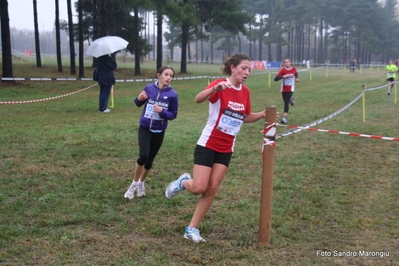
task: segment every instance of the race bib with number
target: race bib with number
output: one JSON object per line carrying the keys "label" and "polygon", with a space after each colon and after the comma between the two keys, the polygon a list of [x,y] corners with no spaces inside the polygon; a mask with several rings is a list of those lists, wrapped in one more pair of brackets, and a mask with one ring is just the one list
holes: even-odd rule
{"label": "race bib with number", "polygon": [[240,130],[241,126],[242,126],[245,115],[240,113],[236,112],[226,109],[221,116],[218,124],[217,129],[223,132],[224,133],[234,136],[236,136]]}
{"label": "race bib with number", "polygon": [[292,77],[284,79],[284,85],[288,86],[292,86],[293,85],[295,80],[294,77]]}
{"label": "race bib with number", "polygon": [[168,103],[163,102],[154,100],[153,99],[149,99],[147,103],[146,108],[144,115],[144,117],[156,120],[164,120],[164,119],[160,117],[159,113],[156,112],[154,108],[154,104],[156,104],[166,109],[168,109]]}

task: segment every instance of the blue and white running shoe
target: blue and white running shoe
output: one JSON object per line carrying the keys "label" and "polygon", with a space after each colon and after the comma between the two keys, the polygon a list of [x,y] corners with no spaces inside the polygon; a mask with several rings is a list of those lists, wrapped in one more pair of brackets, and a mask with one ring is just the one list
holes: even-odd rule
{"label": "blue and white running shoe", "polygon": [[188,225],[185,229],[185,231],[184,238],[193,241],[195,243],[206,242],[206,240],[201,237],[198,229],[193,227],[188,227]]}
{"label": "blue and white running shoe", "polygon": [[165,191],[165,196],[170,199],[171,198],[172,198],[178,193],[186,189],[182,186],[182,182],[185,180],[187,180],[191,179],[191,175],[187,173],[184,173],[177,179],[169,184]]}

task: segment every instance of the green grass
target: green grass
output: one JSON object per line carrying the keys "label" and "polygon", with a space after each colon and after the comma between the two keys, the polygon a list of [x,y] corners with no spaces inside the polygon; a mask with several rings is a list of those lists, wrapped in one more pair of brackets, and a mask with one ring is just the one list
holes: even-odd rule
{"label": "green grass", "polygon": [[[269,248],[258,246],[259,213],[260,209],[262,121],[244,125],[238,137],[231,165],[212,206],[199,228],[209,243],[198,246],[183,239],[183,230],[190,220],[199,196],[183,193],[168,201],[163,194],[166,185],[185,171],[191,172],[194,146],[206,121],[208,105],[194,103],[194,96],[207,85],[207,79],[175,80],[172,84],[179,94],[180,105],[177,119],[170,122],[163,144],[146,183],[147,196],[127,203],[122,196],[131,181],[138,152],[137,141],[138,118],[142,110],[133,104],[133,100],[144,86],[144,82],[116,83],[115,88],[115,107],[110,114],[97,114],[98,88],[94,87],[78,94],[40,103],[0,105],[0,265],[376,265],[398,265],[399,225],[398,142],[309,131],[303,131],[277,140],[275,154],[271,244]],[[309,72],[300,72],[300,81],[297,85],[295,106],[290,108],[289,124],[303,125],[330,114],[343,107],[362,92],[361,86],[374,87],[385,83],[384,71],[375,69],[354,73],[337,69],[323,70],[314,69],[310,80]],[[366,122],[363,123],[361,100],[340,114],[316,127],[320,128],[399,138],[398,104],[394,104],[393,96],[387,97],[386,88],[366,93]],[[32,100],[66,94],[90,86],[93,82],[19,81],[15,83],[2,82],[0,90],[0,101]],[[259,111],[274,104],[282,114],[282,103],[278,81],[268,86],[268,75],[252,75],[246,83],[251,90],[253,110]],[[52,65],[39,69],[27,64],[19,64],[13,71],[17,77],[60,76]],[[389,258],[361,257],[317,256],[317,251],[387,251]],[[189,75],[220,75],[219,65],[188,65]],[[116,78],[132,78],[133,69],[119,66]],[[152,76],[155,68],[154,63],[148,62],[142,66],[144,75]],[[278,127],[278,134],[286,131],[287,127]],[[92,73],[88,66],[85,73]],[[177,62],[174,69],[179,72]]]}

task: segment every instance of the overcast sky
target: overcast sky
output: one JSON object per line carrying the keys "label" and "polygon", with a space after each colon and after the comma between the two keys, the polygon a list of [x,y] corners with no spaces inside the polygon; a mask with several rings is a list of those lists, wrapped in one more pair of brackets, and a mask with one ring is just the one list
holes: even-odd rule
{"label": "overcast sky", "polygon": [[[34,30],[33,9],[33,0],[8,0],[8,9],[10,21],[10,28],[23,29]],[[38,20],[39,32],[44,31],[52,31],[54,27],[55,13],[55,0],[37,0],[37,6]],[[59,15],[60,21],[67,20],[67,5],[66,0],[59,0]],[[77,19],[73,10],[73,21],[76,23]],[[73,3],[77,1],[71,0],[72,8],[74,11]]]}

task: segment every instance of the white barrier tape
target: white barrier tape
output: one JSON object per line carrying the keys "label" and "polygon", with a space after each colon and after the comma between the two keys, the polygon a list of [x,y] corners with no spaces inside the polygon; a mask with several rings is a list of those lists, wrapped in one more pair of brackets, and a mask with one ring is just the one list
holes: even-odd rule
{"label": "white barrier tape", "polygon": [[263,143],[262,150],[262,154],[264,150],[264,146],[275,146],[276,144],[277,143],[273,140],[267,139],[269,138],[264,138]]}
{"label": "white barrier tape", "polygon": [[262,132],[263,132],[263,134],[267,137],[275,137],[276,131],[276,127],[277,123],[272,123],[268,125],[267,125]]}
{"label": "white barrier tape", "polygon": [[327,116],[315,121],[296,128],[283,133],[278,134],[276,137],[276,139],[282,137],[283,137],[299,132],[308,127],[309,127],[320,124],[321,123],[328,120],[328,119],[332,118],[345,110],[355,103],[355,102],[363,96],[363,92],[359,95],[353,100],[348,104],[342,108],[335,112]]}
{"label": "white barrier tape", "polygon": [[[23,81],[27,80],[34,81],[77,81],[81,80],[84,81],[90,81],[93,79],[91,78],[45,78],[47,77],[41,78],[23,78],[19,77],[13,78],[2,77],[1,80],[4,81]],[[224,78],[225,76],[191,76],[187,77],[178,77],[174,78],[174,80],[178,80],[199,79],[207,78],[211,79]],[[140,78],[136,79],[119,79],[115,82],[139,82],[148,81],[152,82],[158,80],[155,78],[151,79],[147,79]],[[305,72],[311,70],[319,70],[328,68],[326,67],[314,67],[316,68],[306,69],[299,69],[298,72]],[[272,74],[276,74],[279,72],[262,71],[262,72],[253,73],[250,75]],[[371,90],[377,88],[369,88],[365,90]],[[399,83],[399,81],[397,81],[393,83]],[[387,85],[382,86],[386,88]]]}
{"label": "white barrier tape", "polygon": [[339,131],[335,130],[321,129],[310,127],[303,127],[291,125],[284,125],[278,124],[278,126],[282,126],[291,128],[295,128],[303,130],[308,130],[321,132],[325,132],[330,133],[347,135],[357,137],[361,137],[377,139],[385,140],[398,141],[399,143],[399,137],[388,137],[373,135],[362,134],[358,133],[350,132]]}
{"label": "white barrier tape", "polygon": [[[19,77],[13,78],[2,77],[1,80],[4,81],[80,81],[78,80],[87,81],[92,81],[92,78],[45,78],[47,77],[39,78],[23,78]],[[155,78],[139,78],[137,79],[117,79],[116,82],[154,82],[158,80]],[[199,79],[210,78],[214,79],[218,78],[222,78],[225,76],[216,76],[212,77],[204,76],[191,76],[187,77],[178,77],[173,80],[184,80]],[[263,73],[258,73],[261,74]]]}
{"label": "white barrier tape", "polygon": [[361,94],[360,94],[353,100],[347,105],[339,110],[327,116],[315,121],[293,129],[283,133],[278,134],[275,139],[282,137],[283,137],[299,132],[308,127],[309,127],[320,124],[321,123],[337,115],[345,110],[355,103],[358,100],[362,97],[365,91],[370,91],[379,89],[387,87],[389,85],[396,84],[394,83],[399,83],[399,81],[395,81],[388,84],[385,84],[377,87],[369,88],[365,88]]}
{"label": "white barrier tape", "polygon": [[365,88],[364,91],[371,91],[381,89],[399,82],[395,81],[387,84],[385,84],[377,87],[369,88]]}
{"label": "white barrier tape", "polygon": [[[80,81],[78,80],[86,81],[92,81],[92,78],[45,78],[47,77],[41,78],[23,78],[19,77],[13,78],[8,78],[4,77],[0,79],[3,81]],[[176,80],[186,80],[199,79],[203,79],[207,78],[212,79],[224,78],[227,76],[189,76],[187,77],[177,77],[173,79]],[[154,82],[158,80],[159,79],[153,78],[139,78],[137,79],[117,79],[116,82]],[[251,75],[258,75],[268,73],[270,72],[260,72],[258,73],[254,73]]]}
{"label": "white barrier tape", "polygon": [[82,92],[99,84],[95,84],[93,85],[92,85],[83,89],[69,93],[63,95],[46,98],[34,100],[15,101],[8,101],[6,102],[0,101],[0,104],[18,104],[33,103],[40,102],[57,99],[67,96],[68,96]]}

